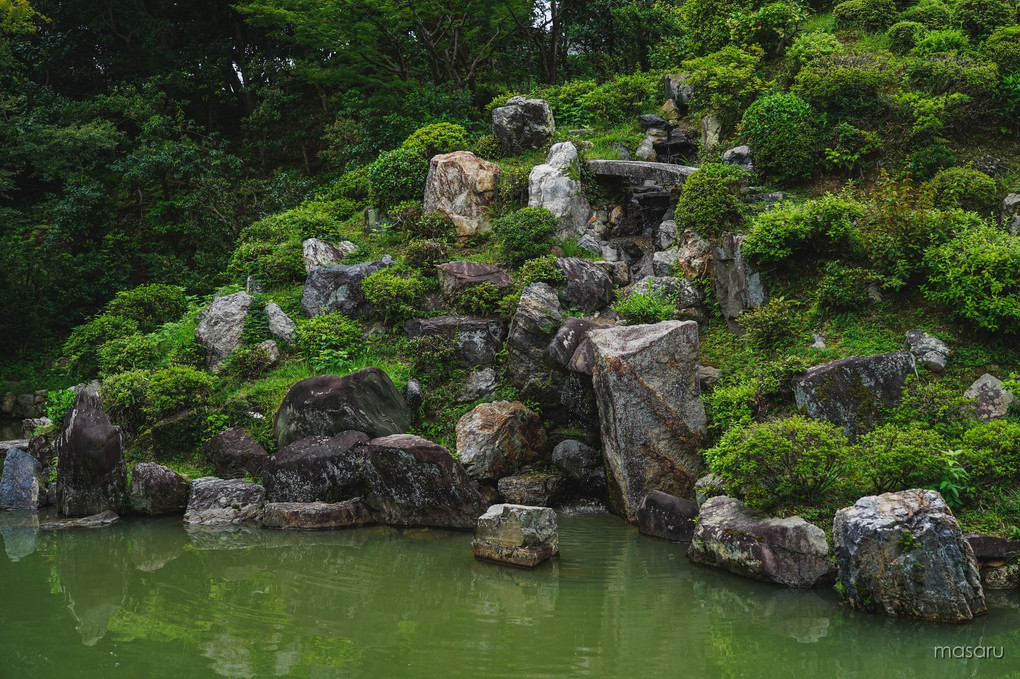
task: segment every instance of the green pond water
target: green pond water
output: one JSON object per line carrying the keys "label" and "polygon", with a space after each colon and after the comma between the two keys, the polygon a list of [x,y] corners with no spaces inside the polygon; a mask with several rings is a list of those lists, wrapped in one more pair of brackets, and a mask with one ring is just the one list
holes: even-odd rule
{"label": "green pond water", "polygon": [[[613,516],[596,513],[565,513],[559,516],[561,557],[530,572],[474,560],[468,533],[378,528],[315,532],[185,530],[178,520],[130,520],[106,529],[39,532],[32,527],[36,514],[0,514],[6,558],[0,555],[0,678],[152,677],[560,677],[573,676],[628,677],[1020,677],[1020,599],[990,593],[990,613],[966,625],[939,625],[887,619],[846,610],[832,591],[788,591],[690,564],[681,545],[646,537]],[[938,659],[934,649],[939,645],[993,647],[1002,659]]]}

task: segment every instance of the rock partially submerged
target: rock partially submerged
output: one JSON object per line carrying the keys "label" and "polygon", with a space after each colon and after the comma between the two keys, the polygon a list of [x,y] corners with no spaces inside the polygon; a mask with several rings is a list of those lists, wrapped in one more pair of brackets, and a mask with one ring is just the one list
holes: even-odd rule
{"label": "rock partially submerged", "polygon": [[34,510],[40,506],[42,498],[40,496],[41,487],[40,476],[41,467],[38,461],[28,453],[18,448],[7,449],[3,464],[3,473],[0,479],[0,511]]}
{"label": "rock partially submerged", "polygon": [[132,472],[129,496],[129,505],[133,512],[151,515],[182,513],[187,505],[189,494],[189,482],[185,477],[165,466],[153,463],[140,463],[135,466]]}
{"label": "rock partially submerged", "polygon": [[205,477],[192,481],[184,522],[188,526],[235,526],[239,524],[257,522],[267,495],[262,486],[244,480],[225,480],[214,477]]}
{"label": "rock partially submerged", "polygon": [[709,498],[701,507],[700,516],[688,552],[688,558],[695,563],[721,568],[742,576],[795,588],[809,588],[831,584],[834,579],[834,568],[829,558],[828,547],[824,531],[799,517],[771,518],[758,516],[737,499],[724,496]]}
{"label": "rock partially submerged", "polygon": [[65,417],[63,430],[55,445],[58,455],[58,476],[56,492],[58,509],[64,516],[87,516],[110,510],[120,510],[125,502],[127,490],[127,477],[123,438],[120,430],[111,424],[98,393],[92,385],[79,389],[73,408]]}
{"label": "rock partially submerged", "polygon": [[367,492],[367,482],[363,468],[365,456],[363,446],[370,440],[367,435],[359,431],[346,431],[331,437],[319,436],[302,439],[289,444],[267,460],[263,479],[269,498],[278,503],[307,503],[312,502],[337,503],[360,496]]}
{"label": "rock partially submerged", "polygon": [[653,491],[644,497],[636,512],[638,529],[643,534],[672,541],[689,542],[693,536],[699,513],[699,507],[697,503],[690,500],[675,497],[659,491]]}
{"label": "rock partially submerged", "polygon": [[39,525],[38,530],[64,530],[74,528],[97,528],[108,527],[119,521],[119,515],[112,511],[108,510],[100,513],[75,519],[60,520]]}
{"label": "rock partially submerged", "polygon": [[510,504],[498,504],[491,507],[477,520],[472,547],[475,558],[523,567],[532,568],[551,557],[558,555],[558,531],[555,512],[551,509]]}
{"label": "rock partially submerged", "polygon": [[262,525],[268,528],[291,529],[336,529],[366,525],[372,522],[372,518],[361,498],[353,498],[344,502],[334,503],[313,502],[307,503],[269,503],[265,505],[262,516]]}

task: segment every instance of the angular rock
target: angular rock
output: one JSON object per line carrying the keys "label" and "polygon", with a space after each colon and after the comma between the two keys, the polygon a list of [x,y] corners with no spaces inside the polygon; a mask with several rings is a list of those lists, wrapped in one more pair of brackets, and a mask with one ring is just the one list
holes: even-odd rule
{"label": "angular rock", "polygon": [[57,520],[53,522],[49,522],[39,525],[39,530],[62,530],[74,528],[98,528],[107,527],[118,522],[120,518],[118,514],[110,510],[76,519]]}
{"label": "angular rock", "polygon": [[845,435],[852,437],[871,429],[881,406],[892,408],[899,404],[907,377],[915,372],[913,355],[905,352],[860,357],[850,357],[812,367],[803,375],[791,380],[797,406],[813,418],[825,420],[842,428]]}
{"label": "angular rock", "polygon": [[359,247],[350,241],[344,241],[338,246],[313,237],[302,241],[302,249],[304,264],[306,272],[310,272],[313,268],[337,264],[347,256],[357,251]]}
{"label": "angular rock", "polygon": [[722,163],[738,165],[743,170],[748,173],[754,173],[754,166],[751,157],[751,148],[745,144],[725,151],[722,158]]}
{"label": "angular rock", "polygon": [[469,374],[461,391],[458,395],[456,401],[458,403],[467,403],[484,398],[490,397],[495,391],[497,387],[497,378],[496,371],[492,368],[487,368],[483,370],[474,371]]}
{"label": "angular rock", "polygon": [[493,205],[497,180],[502,171],[499,165],[482,160],[469,151],[457,151],[452,153],[436,155],[431,160],[425,186],[423,212],[427,214],[438,212],[444,215],[454,224],[457,236],[462,238],[488,232],[491,228],[488,209]]}
{"label": "angular rock", "polygon": [[60,513],[67,516],[85,516],[122,508],[126,498],[127,484],[123,437],[120,430],[111,424],[96,388],[90,385],[79,389],[72,409],[65,417],[63,431],[55,443],[58,458],[57,503]]}
{"label": "angular rock", "polygon": [[493,132],[507,150],[515,153],[522,149],[538,149],[543,147],[551,138],[555,130],[555,124],[552,111],[547,101],[539,99],[532,99],[516,96],[508,100],[505,106],[494,108],[492,112],[492,126]]}
{"label": "angular rock", "polygon": [[709,498],[718,496],[725,495],[725,480],[721,477],[713,473],[711,473],[699,479],[695,484],[695,499],[698,505],[702,506]]}
{"label": "angular rock", "polygon": [[987,611],[978,570],[972,549],[963,536],[955,518],[939,493],[931,490],[914,489],[905,491],[861,498],[852,506],[839,510],[835,515],[833,535],[839,574],[839,588],[844,598],[852,607],[893,617],[907,617],[940,622],[964,622]]}
{"label": "angular rock", "polygon": [[706,418],[697,375],[699,345],[697,324],[689,321],[669,321],[651,325],[641,325],[594,330],[589,333],[595,356],[594,387],[598,405],[611,508],[621,516],[634,523],[640,500],[653,489],[681,497],[693,498],[693,487],[704,466],[700,450],[706,431]]}
{"label": "angular rock", "polygon": [[699,381],[703,392],[711,390],[714,386],[722,377],[722,371],[717,368],[709,366],[699,366],[698,371]]}
{"label": "angular rock", "polygon": [[717,114],[714,113],[703,116],[701,126],[701,135],[702,147],[707,150],[715,147],[720,141],[723,127],[721,117]]}
{"label": "angular rock", "polygon": [[47,417],[39,417],[37,418],[30,418],[22,420],[21,427],[22,437],[26,439],[31,439],[33,436],[36,429],[43,427],[50,427],[53,423],[51,419]]}
{"label": "angular rock", "polygon": [[562,471],[571,480],[593,486],[605,485],[605,476],[603,460],[601,453],[580,441],[568,439],[561,442],[554,447],[551,457],[552,464]]}
{"label": "angular rock", "polygon": [[468,529],[474,526],[476,518],[488,504],[475,488],[464,469],[442,446],[411,435],[393,435],[372,440],[366,447],[367,470],[371,491],[365,499],[376,521],[387,525]]}
{"label": "angular rock", "polygon": [[246,474],[254,477],[261,477],[268,454],[258,441],[242,428],[234,427],[214,435],[203,447],[203,454],[213,465],[221,478],[243,478]]}
{"label": "angular rock", "polygon": [[1020,541],[1002,537],[975,533],[969,533],[963,536],[971,547],[976,558],[980,561],[1003,561],[1020,556]]}
{"label": "angular rock", "polygon": [[917,362],[931,370],[937,372],[943,371],[951,354],[949,347],[940,340],[919,329],[906,331],[906,348],[916,357]]}
{"label": "angular rock", "polygon": [[275,366],[278,363],[280,355],[280,351],[278,346],[275,341],[270,339],[258,344],[253,348],[262,352],[267,362],[267,367]]}
{"label": "angular rock", "polygon": [[693,100],[693,90],[689,83],[690,78],[689,74],[681,73],[677,74],[664,75],[664,99],[673,101],[676,106],[687,105]]}
{"label": "angular rock", "polygon": [[503,320],[497,319],[454,315],[423,319],[413,319],[406,322],[405,329],[408,337],[438,336],[456,343],[456,359],[463,367],[484,366],[493,365],[496,361],[496,356],[502,349],[502,345],[506,335],[506,326]]}
{"label": "angular rock", "polygon": [[714,276],[713,257],[713,248],[710,243],[695,232],[688,229],[677,236],[676,242],[677,258],[673,266],[687,278],[701,279]]}
{"label": "angular rock", "polygon": [[266,499],[266,490],[261,486],[244,480],[225,480],[214,477],[198,478],[192,482],[186,510],[183,521],[187,526],[230,526],[257,521]]}
{"label": "angular rock", "polygon": [[578,347],[585,339],[589,331],[604,326],[591,320],[571,317],[565,320],[563,324],[545,350],[544,359],[548,365],[566,368]]}
{"label": "angular rock", "polygon": [[579,258],[557,258],[556,265],[566,276],[567,282],[563,297],[567,305],[579,308],[585,312],[593,312],[608,306],[614,297],[614,285],[610,276],[600,267],[592,262]]}
{"label": "angular rock", "polygon": [[579,158],[576,148],[571,142],[562,142],[553,145],[544,163],[533,168],[529,176],[529,207],[544,207],[553,213],[559,221],[557,235],[564,238],[582,235],[585,231],[592,210],[579,181],[570,177],[566,168],[573,166],[576,168]]}
{"label": "angular rock", "polygon": [[454,299],[458,293],[473,285],[488,283],[493,285],[501,291],[509,291],[513,286],[513,281],[506,272],[494,266],[478,262],[464,261],[453,261],[437,266],[440,283],[444,297],[450,300]]}
{"label": "angular rock", "polygon": [[360,526],[372,523],[372,518],[361,498],[356,497],[346,501],[329,504],[321,502],[298,503],[275,502],[264,505],[262,517],[262,525],[268,528],[291,529],[335,529]]}
{"label": "angular rock", "polygon": [[636,512],[637,523],[639,531],[644,534],[672,541],[689,542],[693,536],[699,513],[699,505],[695,502],[666,494],[659,491],[653,491],[643,498]]}
{"label": "angular rock", "polygon": [[980,377],[963,393],[966,398],[971,399],[975,402],[976,414],[979,418],[986,421],[1005,417],[1011,407],[1016,401],[1017,397],[1011,392],[1005,388],[1003,382],[989,373],[985,373]]}
{"label": "angular rock", "polygon": [[296,323],[275,303],[266,304],[265,310],[268,320],[268,325],[270,333],[274,338],[287,344],[294,344],[296,340]]}
{"label": "angular rock", "polygon": [[678,309],[690,308],[700,305],[705,295],[688,280],[670,276],[648,276],[638,281],[634,286],[633,291],[646,294],[652,292],[659,293],[674,301],[674,305]]}
{"label": "angular rock", "polygon": [[152,515],[183,513],[189,498],[189,483],[186,478],[169,468],[155,463],[140,463],[135,466],[132,472],[129,496],[129,505],[133,512]]}
{"label": "angular rock", "polygon": [[545,351],[563,322],[563,311],[555,290],[546,283],[535,283],[525,288],[511,322],[507,342],[508,356],[506,366],[506,376],[510,383],[519,390],[522,398],[536,400],[548,413],[558,408],[565,374],[546,365],[543,359]]}
{"label": "angular rock", "polygon": [[315,502],[336,503],[364,495],[367,491],[367,481],[364,469],[365,452],[363,448],[370,438],[360,431],[345,431],[332,437],[316,436],[299,440],[287,445],[266,461],[263,481],[269,498],[274,502],[300,503]]}
{"label": "angular rock", "polygon": [[577,243],[578,247],[582,248],[596,254],[601,254],[601,247],[597,239],[590,233],[586,233],[578,239]]}
{"label": "angular rock", "polygon": [[1016,193],[1009,193],[1005,198],[1002,205],[1001,214],[1001,223],[1004,230],[1014,235],[1020,235],[1020,194]]}
{"label": "angular rock", "polygon": [[808,588],[833,584],[835,572],[829,556],[825,532],[820,528],[796,516],[785,518],[759,517],[734,498],[720,496],[711,498],[701,506],[699,519],[688,552],[688,558],[695,563],[721,568],[742,576],[795,588]]}
{"label": "angular rock", "polygon": [[563,487],[565,479],[563,474],[541,471],[529,471],[499,479],[497,486],[499,492],[508,503],[531,506],[546,507],[555,499]]}
{"label": "angular rock", "polygon": [[331,436],[349,430],[364,432],[372,437],[405,432],[410,426],[411,418],[406,402],[385,372],[375,367],[368,367],[347,376],[324,375],[303,380],[291,387],[275,416],[274,433],[279,448],[301,439],[313,436]]}
{"label": "angular rock", "polygon": [[41,505],[40,463],[32,456],[23,450],[16,448],[7,449],[3,464],[3,473],[0,479],[0,511],[35,510]]}
{"label": "angular rock", "polygon": [[721,310],[731,332],[741,336],[744,332],[738,321],[739,315],[744,311],[760,307],[766,302],[767,294],[760,275],[744,260],[741,250],[745,235],[726,232],[721,235],[721,246],[714,249],[715,291]]}
{"label": "angular rock", "polygon": [[983,590],[1016,590],[1020,584],[1020,564],[1015,563],[1001,563],[1001,565],[991,565],[983,566],[980,570],[981,583]]}
{"label": "angular rock", "polygon": [[404,396],[409,409],[413,413],[417,413],[424,401],[424,395],[422,386],[417,380],[409,379],[406,386]]}
{"label": "angular rock", "polygon": [[527,466],[540,462],[545,451],[546,437],[541,418],[534,412],[519,402],[498,401],[481,404],[462,416],[456,425],[458,458],[470,477],[480,481],[494,481],[510,475]]}
{"label": "angular rock", "polygon": [[208,308],[198,316],[198,324],[194,333],[195,341],[206,349],[206,359],[207,367],[214,372],[223,368],[227,357],[241,346],[245,319],[254,298],[243,291],[229,295],[215,298]]}
{"label": "angular rock", "polygon": [[523,567],[532,568],[549,558],[558,555],[558,530],[555,513],[552,509],[509,504],[492,505],[478,519],[471,547],[476,558]]}
{"label": "angular rock", "polygon": [[361,285],[365,278],[392,265],[395,261],[387,254],[380,260],[350,265],[333,265],[313,268],[306,279],[301,304],[310,317],[337,311],[354,318],[361,318],[370,312],[370,306],[365,297]]}

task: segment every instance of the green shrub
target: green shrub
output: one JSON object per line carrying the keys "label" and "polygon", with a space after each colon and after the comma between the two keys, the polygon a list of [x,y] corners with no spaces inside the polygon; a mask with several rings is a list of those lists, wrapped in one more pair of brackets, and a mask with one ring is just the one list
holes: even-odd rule
{"label": "green shrub", "polygon": [[415,238],[448,241],[453,237],[455,232],[454,225],[448,216],[441,212],[436,211],[422,215],[415,225],[413,230],[408,234]]}
{"label": "green shrub", "polygon": [[800,96],[818,109],[840,116],[873,115],[882,109],[879,93],[897,80],[897,76],[880,54],[866,53],[833,54],[803,68],[795,78],[791,92]]}
{"label": "green shrub", "polygon": [[890,40],[890,47],[892,51],[898,54],[904,54],[911,50],[924,35],[927,32],[925,27],[922,23],[914,21],[901,21],[894,24],[888,29],[887,34]]}
{"label": "green shrub", "polygon": [[453,306],[457,312],[466,315],[487,317],[497,315],[502,301],[505,295],[496,285],[488,282],[481,282],[464,288],[457,293],[452,301]]}
{"label": "green shrub", "polygon": [[368,168],[371,202],[378,207],[386,210],[404,200],[421,200],[424,192],[424,186],[428,171],[429,162],[421,152],[413,149],[402,148],[382,153]]}
{"label": "green shrub", "polygon": [[137,323],[140,332],[145,333],[151,332],[166,323],[179,320],[187,309],[187,301],[183,287],[161,284],[148,284],[117,293],[107,306],[106,313],[131,319]]}
{"label": "green shrub", "polygon": [[132,370],[108,376],[104,379],[100,388],[100,394],[106,411],[114,424],[121,426],[130,432],[138,432],[147,420],[147,396],[151,375],[150,371],[140,370]]}
{"label": "green shrub", "polygon": [[388,215],[393,221],[395,230],[411,237],[417,236],[418,224],[423,215],[423,203],[419,200],[405,200],[395,205],[388,210]]}
{"label": "green shrub", "polygon": [[758,350],[773,351],[791,346],[797,339],[801,331],[802,319],[795,302],[778,297],[757,308],[742,312],[737,320],[746,333],[743,339]]}
{"label": "green shrub", "polygon": [[127,337],[114,339],[102,344],[98,350],[99,375],[104,376],[135,369],[149,369],[154,368],[160,364],[164,358],[164,354],[159,337],[155,334],[135,334]]}
{"label": "green shrub", "polygon": [[146,394],[147,414],[154,419],[159,419],[182,411],[196,408],[206,405],[211,394],[214,382],[210,375],[194,368],[183,366],[174,366],[154,372],[151,376]]}
{"label": "green shrub", "polygon": [[870,301],[866,291],[867,285],[874,280],[874,276],[865,269],[857,267],[848,267],[836,262],[828,262],[823,269],[825,274],[816,289],[816,304],[818,309],[838,313],[856,311],[868,306]]}
{"label": "green shrub", "polygon": [[994,420],[973,427],[963,434],[961,460],[976,482],[992,485],[999,485],[1005,483],[1015,487],[1020,476],[1020,423],[1007,420]]}
{"label": "green shrub", "polygon": [[491,216],[496,218],[505,216],[528,205],[529,193],[529,179],[530,167],[504,167],[502,173],[496,178],[496,193],[491,211]]}
{"label": "green shrub", "polygon": [[730,32],[730,41],[743,47],[757,45],[767,53],[780,54],[797,33],[800,26],[807,19],[808,11],[806,7],[798,2],[773,2],[758,8],[732,13],[727,21]]}
{"label": "green shrub", "polygon": [[999,205],[999,192],[993,179],[980,171],[966,167],[955,167],[938,172],[926,186],[931,191],[934,205],[939,208],[948,209],[958,208],[975,212],[986,217],[995,213]]}
{"label": "green shrub", "polygon": [[53,423],[57,427],[58,431],[62,430],[64,418],[67,412],[73,408],[76,397],[76,391],[72,388],[67,388],[63,389],[53,389],[48,391],[44,413]]}
{"label": "green shrub", "polygon": [[422,305],[427,288],[425,281],[412,268],[400,266],[393,266],[381,270],[366,277],[362,283],[362,291],[375,312],[391,323],[401,323],[415,316]]}
{"label": "green shrub", "polygon": [[274,286],[303,281],[306,275],[303,257],[301,236],[296,233],[288,233],[278,221],[270,228],[266,228],[263,221],[243,229],[229,265],[229,271],[239,280],[244,281],[248,276],[252,276],[266,286]]}
{"label": "green shrub", "polygon": [[1001,28],[992,33],[985,42],[981,52],[984,58],[998,65],[1000,73],[1005,74],[1020,70],[1020,26],[1011,26],[1006,28]]}
{"label": "green shrub", "polygon": [[138,334],[138,325],[133,319],[106,314],[102,314],[75,328],[63,345],[62,354],[67,372],[75,379],[90,380],[100,373],[99,350],[105,343]]}
{"label": "green shrub", "polygon": [[485,134],[478,137],[474,142],[471,149],[474,154],[480,158],[491,161],[502,158],[504,154],[503,146],[497,137],[493,134]]}
{"label": "green shrub", "polygon": [[517,273],[517,281],[521,289],[536,282],[543,282],[556,287],[566,283],[566,277],[562,270],[557,264],[557,257],[551,254],[525,261]]}
{"label": "green shrub", "polygon": [[864,211],[861,203],[842,197],[828,194],[822,197],[799,204],[782,205],[757,217],[753,223],[742,249],[745,256],[757,263],[767,265],[777,265],[795,257],[799,261],[806,259],[831,256],[838,257],[859,251],[860,245],[856,235],[854,222],[860,218]]}
{"label": "green shrub", "polygon": [[825,57],[842,51],[842,45],[834,34],[823,32],[806,32],[797,36],[787,52],[787,56],[796,67],[801,67],[815,62]]}
{"label": "green shrub", "polygon": [[750,146],[756,170],[759,174],[784,182],[792,182],[811,176],[817,151],[820,119],[815,109],[794,94],[778,94],[759,98],[745,112],[742,123],[742,136]]}
{"label": "green shrub", "polygon": [[436,335],[425,335],[408,341],[406,351],[412,362],[412,375],[424,384],[431,385],[448,379],[457,362],[457,348],[456,341]]}
{"label": "green shrub", "polygon": [[273,362],[269,353],[266,349],[258,345],[241,346],[228,357],[227,366],[228,372],[237,376],[246,381],[254,381],[258,379],[272,366]]}
{"label": "green shrub", "polygon": [[933,30],[917,40],[911,54],[915,56],[922,57],[945,53],[970,53],[970,42],[967,35],[956,29]]}
{"label": "green shrub", "polygon": [[855,29],[870,31],[883,31],[896,21],[897,11],[895,0],[846,0],[834,6],[833,15],[835,27],[840,30]]}
{"label": "green shrub", "polygon": [[939,144],[931,144],[920,148],[911,153],[907,167],[912,176],[916,179],[923,181],[930,179],[941,170],[954,167],[957,163],[956,158],[946,146]]}
{"label": "green shrub", "polygon": [[750,507],[766,511],[802,503],[816,503],[824,499],[834,487],[850,462],[850,450],[845,437],[838,428],[826,422],[794,416],[790,418],[730,429],[715,447],[705,452],[711,470],[727,479],[727,493],[742,495]]}
{"label": "green shrub", "polygon": [[938,30],[950,27],[952,16],[952,11],[948,5],[938,0],[924,0],[904,10],[900,15],[901,20],[921,23],[930,30]]}
{"label": "green shrub", "polygon": [[429,159],[438,154],[443,154],[467,149],[468,144],[466,131],[462,126],[445,122],[441,122],[424,126],[412,133],[402,144],[402,148],[417,151]]}
{"label": "green shrub", "polygon": [[948,441],[954,441],[960,438],[968,428],[973,425],[975,409],[971,401],[963,396],[951,382],[937,381],[922,382],[914,376],[909,376],[905,384],[900,403],[887,414],[886,423],[902,427],[919,426],[937,433]]}
{"label": "green shrub", "polygon": [[875,494],[905,490],[935,484],[940,480],[945,466],[944,452],[949,448],[946,440],[937,433],[918,425],[913,425],[901,428],[894,425],[884,425],[861,437],[856,446],[856,457],[860,460],[861,470],[871,484],[870,492]]}
{"label": "green shrub", "polygon": [[738,188],[745,174],[738,166],[726,164],[706,163],[686,179],[682,187],[674,215],[678,230],[690,229],[704,236],[711,236],[723,231],[738,231],[743,223],[743,204],[739,197]]}
{"label": "green shrub", "polygon": [[333,199],[346,198],[362,205],[367,204],[370,197],[371,186],[369,177],[368,166],[364,166],[347,172],[340,177],[329,190],[328,196]]}
{"label": "green shrub", "polygon": [[622,316],[631,324],[652,324],[675,318],[676,308],[676,300],[664,290],[657,290],[651,289],[646,291],[633,291],[623,297],[613,304],[611,308]]}
{"label": "green shrub", "polygon": [[928,251],[927,262],[930,272],[924,294],[929,300],[943,304],[956,315],[983,329],[1011,333],[1020,332],[1020,239],[985,224],[977,224],[966,230],[951,240]]}
{"label": "green shrub", "polygon": [[241,339],[244,345],[256,345],[267,340],[274,339],[269,326],[269,316],[266,310],[267,305],[270,300],[262,293],[256,293],[245,318]]}
{"label": "green shrub", "polygon": [[881,140],[878,134],[869,131],[861,130],[846,122],[840,122],[835,126],[830,144],[825,150],[825,161],[827,166],[836,170],[842,170],[849,173],[856,169],[860,168],[863,176],[864,160],[881,149]]}
{"label": "green shrub", "polygon": [[727,21],[733,13],[751,9],[752,3],[745,0],[685,0],[680,7],[679,31],[689,52],[695,55],[704,55],[727,46],[730,36],[730,31]]}
{"label": "green shrub", "polygon": [[549,242],[556,232],[557,222],[555,215],[545,208],[530,208],[525,208],[493,221],[492,230],[501,260],[512,265],[518,265],[547,253],[550,247]]}
{"label": "green shrub", "polygon": [[683,62],[683,67],[690,74],[689,81],[693,93],[691,108],[700,115],[713,113],[719,116],[724,127],[732,126],[738,121],[744,109],[753,102],[763,88],[763,84],[756,71],[763,56],[762,50],[756,46],[744,51],[730,44],[719,51],[700,58]]}
{"label": "green shrub", "polygon": [[983,41],[999,27],[1015,24],[1017,17],[1017,9],[1016,4],[1005,0],[957,0],[953,12],[953,21],[976,41]]}
{"label": "green shrub", "polygon": [[662,84],[661,73],[651,72],[628,75],[617,75],[607,82],[587,90],[578,97],[577,104],[583,111],[588,124],[605,125],[622,122],[629,122],[651,102],[658,102],[662,92]]}
{"label": "green shrub", "polygon": [[340,352],[349,358],[359,355],[365,348],[364,330],[360,322],[350,318],[338,311],[327,314],[316,316],[308,320],[298,322],[296,332],[297,345],[310,361],[316,361],[325,352]]}
{"label": "green shrub", "polygon": [[449,255],[447,246],[443,243],[431,240],[412,240],[405,249],[405,263],[425,277],[437,277],[436,265],[448,261]]}

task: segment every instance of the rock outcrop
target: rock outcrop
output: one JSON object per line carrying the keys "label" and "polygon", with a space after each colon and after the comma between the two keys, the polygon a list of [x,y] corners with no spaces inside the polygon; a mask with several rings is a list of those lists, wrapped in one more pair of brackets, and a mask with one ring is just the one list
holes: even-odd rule
{"label": "rock outcrop", "polygon": [[334,245],[325,241],[313,237],[302,241],[302,251],[305,271],[310,272],[313,268],[337,264],[347,256],[357,251],[359,247],[350,241],[344,241],[338,245]]}
{"label": "rock outcrop", "polygon": [[523,290],[517,309],[512,318],[507,341],[508,358],[506,364],[506,377],[519,391],[522,398],[536,400],[547,413],[560,408],[565,372],[551,368],[545,363],[544,354],[563,322],[563,310],[555,290],[546,283],[534,283]]}
{"label": "rock outcrop", "polygon": [[452,153],[436,155],[431,160],[425,186],[423,210],[425,214],[436,212],[443,214],[453,223],[458,237],[463,238],[488,232],[491,228],[489,210],[493,203],[497,180],[502,171],[500,166],[481,159],[467,151],[457,151]]}
{"label": "rock outcrop", "polygon": [[636,512],[638,529],[643,534],[673,541],[690,542],[693,536],[699,513],[699,505],[695,502],[657,491],[653,491],[643,498]]}
{"label": "rock outcrop", "polygon": [[545,452],[546,436],[541,419],[536,413],[519,402],[498,401],[479,405],[461,417],[456,426],[458,458],[471,478],[480,481],[497,481],[541,460]]}
{"label": "rock outcrop", "polygon": [[322,502],[335,504],[367,493],[367,481],[363,467],[365,456],[363,447],[370,438],[360,431],[345,431],[332,437],[316,436],[294,441],[280,450],[266,462],[263,480],[268,496],[273,502],[294,503]]}
{"label": "rock outcrop", "polygon": [[508,292],[513,286],[513,281],[507,273],[499,268],[485,263],[468,261],[453,261],[436,266],[443,295],[447,300],[453,300],[465,289],[478,284],[487,283],[493,285],[502,292]]}
{"label": "rock outcrop", "polygon": [[119,429],[112,425],[102,406],[100,397],[93,385],[78,389],[73,408],[65,416],[63,430],[55,444],[58,455],[57,505],[60,512],[67,516],[87,516],[110,510],[119,511],[126,501],[127,479],[123,437]]}
{"label": "rock outcrop", "polygon": [[0,511],[36,510],[42,502],[40,477],[41,467],[38,461],[28,453],[18,448],[7,449],[3,464],[3,473],[0,479]]}
{"label": "rock outcrop", "polygon": [[502,349],[502,345],[506,335],[506,326],[503,320],[497,319],[454,315],[423,319],[413,319],[406,322],[405,329],[408,337],[413,339],[424,336],[438,336],[454,342],[456,346],[456,358],[463,367],[486,366],[493,365],[496,361],[496,356]]}
{"label": "rock outcrop", "polygon": [[563,296],[564,302],[569,306],[578,308],[585,312],[590,313],[604,308],[612,302],[614,295],[614,285],[612,279],[601,267],[590,261],[575,257],[558,259],[555,264],[566,276],[567,281]]}
{"label": "rock outcrop", "polygon": [[165,466],[153,463],[140,463],[135,466],[132,473],[129,495],[129,504],[132,511],[153,516],[166,514],[183,513],[188,502],[190,489],[188,479]]}
{"label": "rock outcrop", "polygon": [[974,401],[977,416],[984,421],[1005,417],[1011,406],[1016,402],[1017,396],[1005,388],[1003,382],[989,373],[985,373],[974,382],[964,393],[965,397]]}
{"label": "rock outcrop", "polygon": [[523,149],[540,149],[550,140],[556,130],[553,114],[548,102],[540,99],[528,99],[518,95],[508,100],[504,106],[492,109],[492,131],[506,150],[515,153]]}
{"label": "rock outcrop", "polygon": [[721,247],[715,248],[714,259],[715,291],[724,317],[731,332],[741,335],[745,332],[739,325],[738,318],[742,312],[762,306],[767,301],[767,293],[760,275],[749,264],[742,255],[742,245],[745,235],[726,232],[721,235]]}
{"label": "rock outcrop", "polygon": [[546,471],[532,470],[499,479],[497,486],[499,493],[508,503],[531,506],[546,507],[557,497],[563,487],[565,479],[563,474]]}
{"label": "rock outcrop", "polygon": [[949,347],[942,341],[919,329],[915,329],[905,332],[905,349],[909,350],[915,357],[918,363],[935,372],[943,371],[951,354]]}
{"label": "rock outcrop", "polygon": [[206,360],[208,368],[214,372],[222,369],[228,356],[241,346],[245,319],[254,298],[242,290],[233,294],[215,298],[206,310],[198,316],[198,324],[194,333],[195,341],[206,349]]}
{"label": "rock outcrop", "polygon": [[246,474],[255,477],[261,477],[268,454],[260,443],[243,428],[236,427],[221,431],[203,445],[203,454],[215,468],[218,475],[222,478],[243,478]]}
{"label": "rock outcrop", "polygon": [[585,232],[592,210],[579,181],[570,177],[567,168],[578,166],[579,158],[576,148],[569,142],[562,142],[553,145],[544,163],[533,168],[529,176],[529,207],[544,207],[555,215],[559,221],[557,235],[561,237],[579,236]]}
{"label": "rock outcrop", "polygon": [[350,317],[359,318],[369,314],[370,306],[362,290],[362,283],[368,276],[392,265],[395,261],[387,254],[380,260],[350,265],[334,265],[312,268],[306,279],[301,304],[310,317],[338,311]]}
{"label": "rock outcrop", "polygon": [[258,521],[266,498],[266,491],[262,486],[244,480],[225,480],[214,477],[205,477],[194,480],[191,485],[186,511],[184,515],[184,524],[190,526],[231,526]]}
{"label": "rock outcrop", "polygon": [[552,509],[509,504],[498,504],[491,507],[477,520],[472,547],[475,558],[523,567],[532,568],[551,557],[558,555],[558,530],[555,513]]}
{"label": "rock outcrop", "polygon": [[265,306],[265,312],[268,318],[268,325],[270,333],[274,338],[286,344],[294,344],[296,339],[296,324],[274,301]]}

